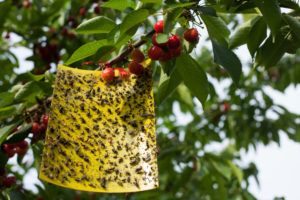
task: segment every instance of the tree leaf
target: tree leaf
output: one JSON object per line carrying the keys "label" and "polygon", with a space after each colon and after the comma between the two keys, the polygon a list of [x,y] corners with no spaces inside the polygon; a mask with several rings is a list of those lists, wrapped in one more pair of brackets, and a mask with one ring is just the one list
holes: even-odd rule
{"label": "tree leaf", "polygon": [[299,41],[300,39],[300,21],[296,19],[296,18],[286,14],[285,15],[284,13],[283,18],[290,27],[295,36],[295,38],[296,36]]}
{"label": "tree leaf", "polygon": [[281,58],[284,54],[286,50],[285,43],[286,39],[286,35],[284,35],[281,32],[276,35],[275,40],[270,36],[268,38],[257,52],[256,58],[255,60],[256,66],[261,65],[267,67],[271,67],[275,65]]}
{"label": "tree leaf", "polygon": [[142,3],[151,3],[158,4],[158,5],[162,4],[162,0],[141,0]]}
{"label": "tree leaf", "polygon": [[156,102],[158,106],[159,105],[163,103],[167,98],[169,96],[174,92],[177,87],[182,81],[181,77],[177,70],[173,70],[168,79],[162,70],[161,80],[162,80],[159,86],[156,98]]}
{"label": "tree leaf", "polygon": [[3,92],[1,93],[0,94],[0,107],[8,106],[9,105],[13,102],[14,98],[14,94],[9,92]]}
{"label": "tree leaf", "polygon": [[19,123],[15,123],[15,124],[8,125],[1,128],[0,129],[0,144],[4,143],[2,142],[5,141],[7,137],[11,132],[18,124]]}
{"label": "tree leaf", "polygon": [[76,32],[80,34],[94,34],[105,33],[109,33],[116,25],[112,20],[106,17],[102,16],[98,16],[88,20],[79,25],[76,29]]}
{"label": "tree leaf", "polygon": [[168,12],[167,13],[165,16],[166,16],[164,22],[165,22],[164,25],[164,32],[167,33],[171,32],[171,31],[174,27],[174,26],[177,21],[178,17],[180,17],[183,11],[183,8],[179,7],[179,8],[172,9]]}
{"label": "tree leaf", "polygon": [[253,57],[256,52],[263,41],[266,38],[267,34],[267,26],[265,22],[261,16],[254,24],[251,29],[247,43],[247,46],[250,53],[252,57]]}
{"label": "tree leaf", "polygon": [[71,56],[67,61],[67,62],[64,64],[69,65],[73,63],[76,62],[85,58],[94,55],[101,47],[105,47],[110,46],[112,45],[107,45],[107,44],[106,40],[97,40],[99,41],[95,41],[87,43],[78,48]]}
{"label": "tree leaf", "polygon": [[8,16],[9,13],[11,8],[11,4],[12,4],[10,0],[6,0],[8,1],[4,1],[0,2],[0,32],[1,34],[1,30],[3,26],[7,16]]}
{"label": "tree leaf", "polygon": [[6,107],[0,108],[0,120],[1,120],[8,117],[15,115],[15,114],[17,111],[17,106],[13,105],[12,106],[8,106]]}
{"label": "tree leaf", "polygon": [[121,25],[120,26],[120,34],[121,36],[126,32],[135,26],[140,24],[141,23],[146,20],[149,14],[148,10],[144,9],[141,9],[134,11],[128,14],[124,19]]}
{"label": "tree leaf", "polygon": [[200,14],[208,15],[216,17],[218,17],[215,9],[211,7],[203,6],[199,6],[197,9],[202,13]]}
{"label": "tree leaf", "polygon": [[214,57],[214,62],[221,65],[222,66],[226,69],[231,76],[235,84],[238,85],[239,80],[241,75],[242,70],[242,66],[240,61],[236,54],[226,47],[213,40],[210,41],[212,41]]}
{"label": "tree leaf", "polygon": [[281,13],[279,5],[277,0],[255,0],[255,3],[261,12],[263,16],[264,19],[270,28],[272,33],[273,37],[275,37],[281,25]]}
{"label": "tree leaf", "polygon": [[182,54],[181,56],[176,59],[176,63],[175,68],[174,70],[178,70],[179,73],[184,83],[197,98],[199,99],[203,106],[204,106],[207,97],[209,92],[209,88],[207,79],[206,74],[199,65],[193,58],[186,54]]}
{"label": "tree leaf", "polygon": [[128,0],[121,0],[123,1],[117,0],[110,0],[101,5],[101,7],[115,9],[121,11],[122,11],[129,7],[132,8],[136,7],[135,6],[135,5],[134,1]]}
{"label": "tree leaf", "polygon": [[203,15],[200,15],[207,28],[207,30],[211,39],[215,39],[216,40],[220,43],[225,45],[225,44],[227,45],[228,38],[230,34],[230,32],[225,23],[220,17],[216,17],[202,14]]}
{"label": "tree leaf", "polygon": [[248,20],[237,28],[233,35],[230,39],[229,44],[229,48],[232,49],[242,45],[246,43],[248,43],[247,42],[252,25],[252,20]]}

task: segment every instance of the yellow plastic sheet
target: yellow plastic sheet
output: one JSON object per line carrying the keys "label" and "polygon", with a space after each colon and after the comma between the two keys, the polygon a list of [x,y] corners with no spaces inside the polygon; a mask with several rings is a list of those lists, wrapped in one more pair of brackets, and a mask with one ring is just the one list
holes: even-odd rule
{"label": "yellow plastic sheet", "polygon": [[47,129],[45,143],[39,177],[42,180],[64,187],[84,191],[117,193],[122,192],[134,192],[158,188],[158,177],[154,110],[154,103],[152,91],[152,83],[150,74],[139,77],[132,75],[128,81],[117,81],[110,84],[100,79],[102,72],[76,69],[63,66],[58,67],[51,108],[49,124]]}

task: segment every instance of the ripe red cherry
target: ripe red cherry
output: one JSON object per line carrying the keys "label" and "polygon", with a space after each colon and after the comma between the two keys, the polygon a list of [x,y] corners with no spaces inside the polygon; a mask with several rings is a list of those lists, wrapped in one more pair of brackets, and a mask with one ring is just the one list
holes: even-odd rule
{"label": "ripe red cherry", "polygon": [[32,126],[32,130],[31,130],[33,134],[38,134],[40,130],[40,126],[39,123],[35,122],[33,122]]}
{"label": "ripe red cherry", "polygon": [[80,16],[85,16],[86,12],[86,8],[82,7],[81,7],[79,11]]}
{"label": "ripe red cherry", "polygon": [[27,141],[25,140],[21,140],[23,141],[18,142],[16,145],[22,149],[27,149],[29,145]]}
{"label": "ripe red cherry", "polygon": [[41,122],[47,126],[48,125],[49,117],[49,116],[45,114],[41,116]]}
{"label": "ripe red cherry", "polygon": [[174,49],[178,48],[181,44],[180,39],[177,35],[171,35],[173,36],[169,37],[168,42],[168,46],[170,49]]}
{"label": "ripe red cherry", "polygon": [[3,147],[3,150],[5,153],[9,158],[14,156],[15,152],[14,145],[10,144],[3,144],[2,149]]}
{"label": "ripe red cherry", "polygon": [[159,60],[159,59],[164,53],[164,52],[160,47],[156,46],[152,46],[148,51],[148,55],[150,59],[155,60]]}
{"label": "ripe red cherry", "polygon": [[196,28],[193,28],[189,29],[184,32],[184,36],[185,40],[187,40],[189,42],[193,43],[197,43],[199,39],[199,34]]}
{"label": "ripe red cherry", "polygon": [[158,43],[156,39],[158,34],[156,32],[154,35],[153,33],[152,40],[152,44],[156,46],[162,47],[166,47],[168,43],[169,42],[162,43]]}
{"label": "ripe red cherry", "polygon": [[122,80],[126,80],[130,77],[130,73],[123,68],[117,68],[116,70],[120,71],[119,72],[119,74]]}
{"label": "ripe red cherry", "polygon": [[131,53],[131,59],[139,63],[143,61],[144,61],[145,57],[143,53],[138,49],[134,49]]}
{"label": "ripe red cherry", "polygon": [[95,14],[99,14],[100,13],[100,9],[99,5],[96,5],[94,8],[94,12]]}
{"label": "ripe red cherry", "polygon": [[164,24],[163,20],[160,20],[156,22],[154,26],[154,31],[155,29],[156,33],[163,33],[164,28]]}
{"label": "ripe red cherry", "polygon": [[103,70],[101,75],[102,79],[108,82],[112,81],[114,78],[114,69],[110,67],[106,68]]}
{"label": "ripe red cherry", "polygon": [[47,127],[47,125],[43,123],[41,125],[40,123],[39,129],[39,133],[44,133],[46,131]]}
{"label": "ripe red cherry", "polygon": [[230,109],[230,104],[228,102],[224,102],[222,105],[222,108],[223,112],[228,112]]}
{"label": "ripe red cherry", "polygon": [[180,56],[182,48],[180,45],[178,48],[174,49],[170,49],[170,50],[172,57],[176,57]]}
{"label": "ripe red cherry", "polygon": [[15,183],[16,185],[16,177],[14,176],[7,176],[9,177],[5,177],[2,182],[3,186],[8,187],[10,187],[14,185]]}
{"label": "ripe red cherry", "polygon": [[139,75],[141,75],[142,74],[144,69],[142,65],[139,63],[135,61],[131,61],[128,66],[129,70],[132,74]]}
{"label": "ripe red cherry", "polygon": [[171,59],[172,59],[172,52],[170,51],[164,51],[162,55],[159,59],[159,60],[165,62],[163,61],[167,61]]}

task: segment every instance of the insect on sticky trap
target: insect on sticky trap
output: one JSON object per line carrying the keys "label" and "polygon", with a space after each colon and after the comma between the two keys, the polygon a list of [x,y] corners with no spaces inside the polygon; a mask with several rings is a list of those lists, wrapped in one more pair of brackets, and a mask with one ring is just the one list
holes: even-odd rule
{"label": "insect on sticky trap", "polygon": [[154,104],[152,90],[152,81],[150,75],[132,76],[128,80],[109,84],[100,79],[102,72],[76,69],[64,66],[58,67],[51,108],[49,123],[48,125],[39,176],[40,179],[63,187],[84,191],[116,193],[121,192],[134,192],[158,188],[158,177],[156,147]]}

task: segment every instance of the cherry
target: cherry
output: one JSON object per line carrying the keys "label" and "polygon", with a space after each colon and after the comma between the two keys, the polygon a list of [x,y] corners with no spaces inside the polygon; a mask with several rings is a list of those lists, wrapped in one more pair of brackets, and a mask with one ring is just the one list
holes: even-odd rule
{"label": "cherry", "polygon": [[86,12],[86,8],[82,7],[81,7],[79,11],[80,16],[85,16]]}
{"label": "cherry", "polygon": [[112,68],[112,66],[108,60],[105,64],[104,63],[105,68]]}
{"label": "cherry", "polygon": [[151,58],[153,60],[159,60],[159,59],[164,53],[164,52],[160,47],[156,46],[152,46],[148,51],[148,55],[150,59]]}
{"label": "cherry", "polygon": [[114,69],[110,67],[106,68],[103,70],[101,75],[102,79],[108,82],[112,81],[114,78]]}
{"label": "cherry", "polygon": [[169,37],[168,42],[168,46],[170,49],[174,49],[178,48],[181,44],[180,39],[177,35],[171,35],[173,36]]}
{"label": "cherry", "polygon": [[170,51],[163,51],[163,53],[159,59],[159,60],[165,62],[163,61],[168,61],[168,60],[172,59],[172,52]]}
{"label": "cherry", "polygon": [[192,28],[187,30],[184,32],[184,39],[191,43],[197,43],[199,39],[199,34],[196,28]]}
{"label": "cherry", "polygon": [[10,144],[3,144],[2,149],[3,147],[3,150],[8,157],[10,158],[14,156],[15,152],[14,145]]}
{"label": "cherry", "polygon": [[40,130],[40,126],[39,123],[35,122],[33,122],[32,126],[32,130],[31,130],[33,134],[39,134]]}
{"label": "cherry", "polygon": [[131,61],[128,66],[129,70],[132,74],[139,75],[141,75],[142,74],[144,69],[142,65],[139,63],[135,61]]}
{"label": "cherry", "polygon": [[16,185],[16,177],[14,176],[8,176],[4,178],[2,182],[3,186],[8,187],[10,187],[14,185],[15,183]]}
{"label": "cherry", "polygon": [[131,53],[131,59],[139,63],[145,60],[145,56],[144,55],[139,49],[134,49]]}
{"label": "cherry", "polygon": [[178,48],[174,49],[170,49],[170,50],[172,57],[176,57],[180,56],[182,48],[180,45]]}
{"label": "cherry", "polygon": [[157,33],[163,33],[164,28],[164,24],[163,20],[161,20],[157,21],[154,25],[154,29],[156,32]]}
{"label": "cherry", "polygon": [[122,80],[126,80],[130,77],[130,73],[123,68],[116,68],[116,71],[117,69]]}
{"label": "cherry", "polygon": [[49,116],[45,114],[41,116],[41,122],[47,126],[48,125],[49,117]]}
{"label": "cherry", "polygon": [[158,43],[156,39],[158,34],[156,32],[154,35],[153,33],[152,40],[152,44],[156,46],[162,47],[166,47],[168,43],[169,42],[162,43]]}
{"label": "cherry", "polygon": [[29,145],[27,141],[25,140],[23,140],[19,142],[18,141],[17,146],[20,147],[22,149],[27,149]]}
{"label": "cherry", "polygon": [[228,112],[230,109],[230,104],[228,102],[224,102],[222,105],[222,108],[221,108],[223,112]]}
{"label": "cherry", "polygon": [[95,14],[99,14],[100,13],[100,9],[99,5],[96,5],[94,8],[94,12]]}
{"label": "cherry", "polygon": [[39,125],[39,133],[44,133],[46,131],[47,127],[47,125],[43,123]]}

